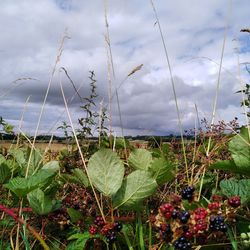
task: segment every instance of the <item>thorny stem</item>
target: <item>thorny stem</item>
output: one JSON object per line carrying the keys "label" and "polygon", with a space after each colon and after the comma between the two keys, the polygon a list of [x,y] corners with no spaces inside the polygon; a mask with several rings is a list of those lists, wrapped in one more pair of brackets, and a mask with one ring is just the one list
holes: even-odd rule
{"label": "thorny stem", "polygon": [[45,241],[41,238],[39,234],[33,227],[28,224],[21,218],[14,213],[13,210],[8,208],[3,205],[0,204],[0,210],[11,217],[17,222],[20,224],[24,225],[25,224],[27,228],[40,243],[43,247],[45,250],[49,250],[49,248]]}

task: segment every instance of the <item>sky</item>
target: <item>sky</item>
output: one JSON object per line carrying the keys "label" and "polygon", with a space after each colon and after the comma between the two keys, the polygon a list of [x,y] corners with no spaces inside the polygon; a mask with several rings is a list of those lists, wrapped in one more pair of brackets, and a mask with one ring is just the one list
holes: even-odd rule
{"label": "sky", "polygon": [[[65,121],[69,123],[60,87],[61,82],[66,97],[74,128],[78,128],[78,118],[85,117],[86,113],[81,108],[84,104],[75,92],[71,83],[61,68],[65,68],[82,97],[89,97],[90,71],[95,71],[97,89],[96,110],[100,110],[101,106],[108,107],[110,85],[114,94],[115,88],[119,86],[118,95],[123,130],[125,135],[164,135],[172,133],[179,133],[179,125],[172,85],[167,62],[155,15],[150,0],[107,0],[106,5],[104,0],[83,1],[75,0],[1,0],[0,5],[0,116],[28,135],[32,135],[38,126],[38,134],[50,134],[61,135],[62,131],[56,129]],[[219,86],[218,100],[216,112],[216,121],[222,120],[229,121],[237,117],[243,125],[244,118],[240,104],[242,95],[234,93],[250,79],[245,69],[246,63],[250,61],[250,33],[239,32],[244,28],[250,28],[249,17],[249,0],[201,0],[154,0],[170,62],[183,129],[194,128],[197,124],[197,117],[211,119],[213,104],[217,85],[224,38],[225,44]],[[114,135],[120,136],[122,132],[116,96],[111,102],[111,122],[107,119],[107,126],[111,124]],[[114,73],[110,70],[109,52],[107,44],[107,32],[105,24],[104,6],[106,9]],[[52,77],[53,70],[62,38],[66,34],[68,38],[63,42],[63,50]],[[41,117],[40,126],[37,125],[50,79],[51,85]],[[137,66],[143,64],[141,69],[128,77],[129,73]]]}

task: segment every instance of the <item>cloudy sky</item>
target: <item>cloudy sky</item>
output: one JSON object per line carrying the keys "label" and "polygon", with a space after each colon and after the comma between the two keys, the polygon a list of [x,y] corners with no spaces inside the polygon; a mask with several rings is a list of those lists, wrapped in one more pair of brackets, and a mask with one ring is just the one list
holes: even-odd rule
{"label": "cloudy sky", "polygon": [[[18,127],[23,112],[22,130],[30,135],[35,131],[42,105],[55,62],[61,40],[66,31],[70,39],[65,40],[62,54],[55,71],[39,128],[39,133],[61,133],[55,129],[64,121],[68,122],[60,87],[60,78],[63,85],[72,118],[75,126],[79,117],[86,117],[81,107],[82,103],[66,76],[59,68],[64,67],[79,90],[81,97],[89,96],[89,71],[93,70],[96,74],[98,99],[95,104],[99,110],[102,100],[105,106],[108,102],[109,79],[105,21],[103,0],[86,1],[72,0],[0,0],[0,6],[0,114],[5,120]],[[225,29],[228,24],[228,28],[221,75],[216,120],[231,120],[236,116],[243,121],[242,111],[240,107],[241,96],[234,93],[241,88],[239,79],[238,60],[239,59],[243,83],[249,80],[244,63],[250,62],[250,34],[239,32],[243,28],[250,28],[249,17],[249,0],[232,0],[231,9],[229,0],[187,0],[155,0],[154,3],[159,17],[171,64],[181,117],[184,128],[194,128],[196,120],[195,104],[200,118],[211,119],[212,108],[217,82]],[[108,0],[106,5],[115,76],[111,75],[113,89],[123,83],[118,91],[124,131],[127,135],[139,135],[148,134],[161,135],[178,132],[178,122],[171,82],[160,34],[150,0]],[[120,135],[121,129],[116,97],[112,99],[112,126],[115,134]],[[134,68],[143,63],[142,69],[129,77],[126,77]]]}

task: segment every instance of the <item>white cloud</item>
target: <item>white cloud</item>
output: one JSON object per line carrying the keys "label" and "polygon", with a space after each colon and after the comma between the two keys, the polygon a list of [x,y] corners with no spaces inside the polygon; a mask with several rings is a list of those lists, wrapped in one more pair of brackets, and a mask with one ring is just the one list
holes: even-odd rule
{"label": "white cloud", "polygon": [[[104,37],[105,32],[104,11],[103,1],[51,0],[38,1],[24,0],[0,1],[0,76],[1,92],[0,115],[17,125],[26,99],[31,94],[30,107],[25,115],[24,130],[34,131],[38,115],[58,49],[60,40],[66,28],[71,39],[65,41],[64,50],[55,75],[40,131],[45,132],[49,130],[47,124],[54,124],[58,119],[67,120],[66,116],[59,118],[59,113],[64,111],[59,84],[59,67],[65,67],[76,86],[83,86],[80,92],[82,96],[88,96],[88,70],[95,70],[100,98],[98,102],[103,99],[107,101],[108,86],[107,79],[107,60]],[[162,134],[170,132],[178,131],[177,118],[169,74],[162,44],[150,1],[137,0],[133,1],[110,0],[108,7],[108,17],[110,36],[116,76],[114,84],[119,85],[127,75],[134,67],[143,63],[143,68],[127,79],[119,90],[119,94],[124,128],[126,133],[141,134],[145,132]],[[200,113],[210,117],[218,74],[223,39],[229,4],[226,0],[218,1],[214,0],[204,1],[193,0],[187,1],[160,0],[154,1],[157,9],[168,51],[176,85],[176,90],[184,127],[193,127],[195,116],[194,105],[197,104]],[[233,119],[239,111],[240,97],[234,93],[240,88],[237,72],[237,59],[234,48],[238,45],[233,39],[239,39],[240,61],[245,62],[249,61],[249,50],[250,44],[247,35],[239,32],[241,28],[245,28],[248,23],[248,0],[242,0],[240,4],[234,0],[232,4],[222,70],[221,83],[218,106],[218,112],[221,119]],[[82,116],[79,99],[76,97],[70,105],[74,120],[77,124],[77,117]],[[113,98],[113,127],[120,133],[116,98]],[[73,88],[66,77],[62,74],[66,94],[69,99],[74,94]],[[31,77],[38,80],[22,80],[23,84],[12,83],[19,77]],[[245,80],[249,76],[243,71],[242,75]]]}

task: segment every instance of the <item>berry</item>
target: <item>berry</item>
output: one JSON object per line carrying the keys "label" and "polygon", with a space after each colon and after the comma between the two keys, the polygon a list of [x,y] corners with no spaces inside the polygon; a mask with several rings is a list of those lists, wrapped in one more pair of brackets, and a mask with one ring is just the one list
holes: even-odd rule
{"label": "berry", "polygon": [[192,239],[193,235],[193,233],[189,231],[184,232],[184,235],[183,236],[187,239]]}
{"label": "berry", "polygon": [[115,242],[117,238],[116,236],[116,232],[114,231],[109,231],[106,236],[106,240],[108,244],[111,244]]}
{"label": "berry", "polygon": [[122,228],[122,224],[120,222],[116,222],[113,224],[113,228],[116,232],[120,232]]}
{"label": "berry", "polygon": [[240,196],[232,196],[234,197],[230,197],[228,200],[228,204],[233,207],[236,208],[240,206],[241,204],[241,200]]}
{"label": "berry", "polygon": [[171,217],[174,219],[177,219],[178,217],[179,212],[177,210],[173,210],[172,213]]}
{"label": "berry", "polygon": [[208,209],[211,211],[217,211],[220,207],[220,203],[218,202],[212,202],[208,204]]}
{"label": "berry", "polygon": [[172,231],[170,225],[170,224],[163,223],[162,225],[161,223],[160,231],[160,235],[161,239],[167,242],[170,242],[172,239]]}
{"label": "berry", "polygon": [[185,224],[186,223],[187,223],[190,217],[190,215],[188,211],[183,211],[178,214],[178,218],[180,219],[181,223]]}
{"label": "berry", "polygon": [[89,229],[89,233],[93,235],[95,235],[96,234],[98,230],[96,226],[95,225],[91,225]]}
{"label": "berry", "polygon": [[159,209],[160,211],[166,219],[170,219],[172,216],[172,212],[174,209],[174,208],[170,203],[166,203],[166,204],[161,205]]}
{"label": "berry", "polygon": [[170,203],[168,203],[161,205],[160,208],[159,207],[161,213],[164,214],[167,212],[169,212],[173,211],[174,208],[173,207]]}
{"label": "berry", "polygon": [[193,198],[193,194],[195,190],[196,189],[192,186],[187,186],[189,187],[185,187],[181,192],[181,195],[184,200],[189,200],[190,202]]}
{"label": "berry", "polygon": [[190,242],[188,241],[187,240],[185,237],[181,237],[177,239],[174,243],[174,249],[177,250],[186,250],[191,249],[192,246]]}
{"label": "berry", "polygon": [[212,231],[218,231],[225,232],[227,231],[227,227],[225,223],[224,222],[224,217],[219,215],[218,216],[214,216],[210,217],[210,222],[209,229]]}
{"label": "berry", "polygon": [[95,219],[94,224],[100,227],[104,226],[105,224],[105,222],[101,216],[97,216]]}
{"label": "berry", "polygon": [[194,210],[194,212],[195,216],[194,214],[194,219],[197,221],[202,220],[206,218],[208,213],[204,208],[201,207]]}

